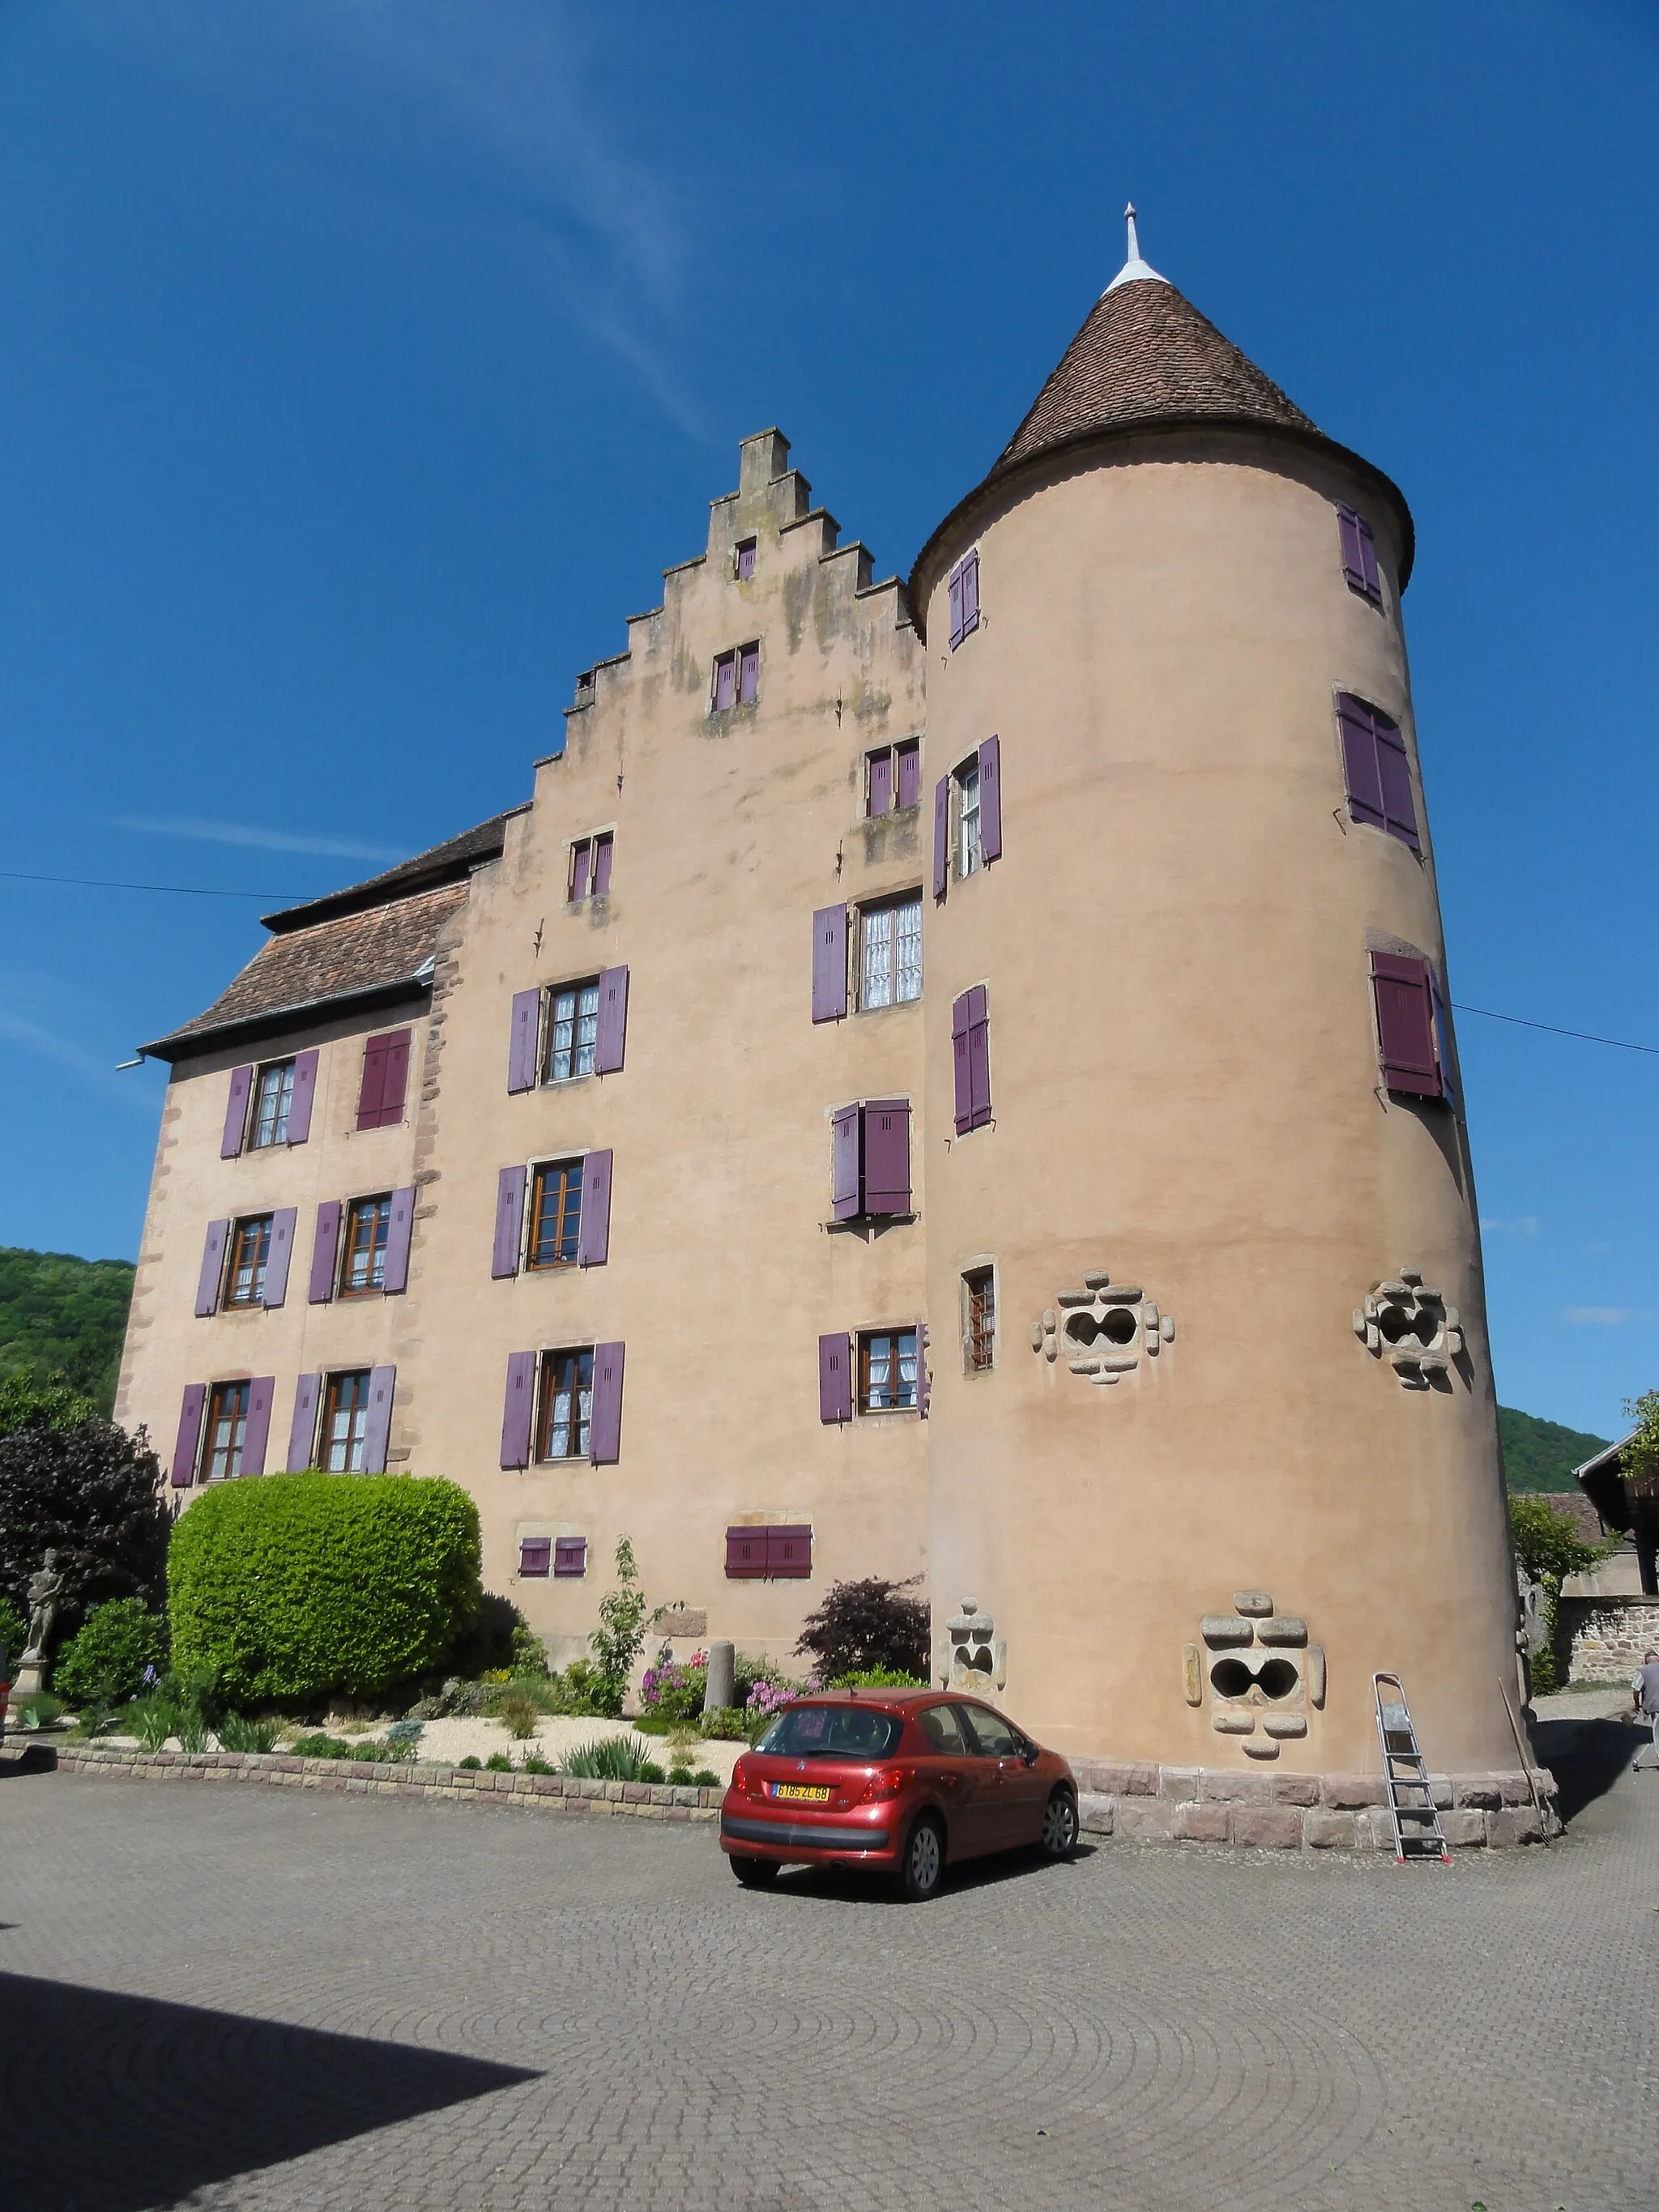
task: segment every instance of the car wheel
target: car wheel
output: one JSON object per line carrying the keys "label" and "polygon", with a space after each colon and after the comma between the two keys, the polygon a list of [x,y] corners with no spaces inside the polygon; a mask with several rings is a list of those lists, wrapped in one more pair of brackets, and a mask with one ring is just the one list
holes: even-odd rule
{"label": "car wheel", "polygon": [[734,1856],[729,1861],[732,1872],[739,1882],[746,1887],[758,1889],[771,1886],[776,1880],[781,1871],[780,1863],[775,1861]]}
{"label": "car wheel", "polygon": [[915,1824],[906,1844],[900,1875],[900,1887],[905,1901],[924,1902],[935,1893],[941,1881],[945,1863],[945,1836],[938,1820],[926,1814]]}
{"label": "car wheel", "polygon": [[1075,1849],[1079,1831],[1079,1819],[1076,1801],[1070,1790],[1061,1786],[1052,1792],[1045,1809],[1040,1839],[1042,1850],[1049,1858],[1060,1860],[1069,1858]]}

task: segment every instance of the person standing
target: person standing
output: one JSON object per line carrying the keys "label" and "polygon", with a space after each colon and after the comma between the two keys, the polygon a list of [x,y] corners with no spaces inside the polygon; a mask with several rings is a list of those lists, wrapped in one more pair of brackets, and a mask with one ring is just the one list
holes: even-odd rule
{"label": "person standing", "polygon": [[[1659,1654],[1649,1650],[1645,1655],[1644,1662],[1632,1679],[1633,1708],[1642,1719],[1651,1723],[1656,1759],[1659,1762]],[[1632,1765],[1632,1772],[1640,1770],[1644,1751],[1638,1751]]]}

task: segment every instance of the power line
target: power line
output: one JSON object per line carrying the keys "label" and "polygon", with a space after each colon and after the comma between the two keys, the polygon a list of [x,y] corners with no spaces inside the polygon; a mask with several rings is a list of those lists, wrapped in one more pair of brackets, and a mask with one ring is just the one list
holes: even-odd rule
{"label": "power line", "polygon": [[1506,1023],[1585,1042],[1659,1056],[1659,1048],[1580,1032],[1472,1006],[1462,1002],[1453,1002],[1455,1010]]}
{"label": "power line", "polygon": [[87,879],[0,870],[0,879],[23,881],[65,886],[106,889],[174,895],[249,898],[261,901],[309,898],[316,895],[264,890],[225,890],[191,886],[161,885],[104,879]]}

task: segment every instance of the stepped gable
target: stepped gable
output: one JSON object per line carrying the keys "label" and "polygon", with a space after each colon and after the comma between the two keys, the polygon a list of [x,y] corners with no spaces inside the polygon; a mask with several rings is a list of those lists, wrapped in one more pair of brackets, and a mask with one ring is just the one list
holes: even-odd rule
{"label": "stepped gable", "polygon": [[1143,424],[1222,419],[1316,433],[1313,422],[1167,280],[1150,276],[1111,286],[1097,301],[987,478],[988,483],[1036,456],[1097,433]]}
{"label": "stepped gable", "polygon": [[426,988],[443,931],[467,899],[467,880],[474,869],[501,857],[507,823],[515,808],[362,883],[264,918],[273,936],[206,1012],[139,1051],[171,1062],[240,1035],[251,1037],[311,1017],[333,1002],[392,1000]]}

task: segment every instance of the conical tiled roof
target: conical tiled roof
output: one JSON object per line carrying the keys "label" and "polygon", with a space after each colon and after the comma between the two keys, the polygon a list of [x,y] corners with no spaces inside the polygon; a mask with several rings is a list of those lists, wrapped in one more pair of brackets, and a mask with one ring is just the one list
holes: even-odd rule
{"label": "conical tiled roof", "polygon": [[992,478],[1044,452],[1097,432],[1176,420],[1226,419],[1311,431],[1317,426],[1170,283],[1150,275],[1113,284],[1098,301],[990,472]]}

